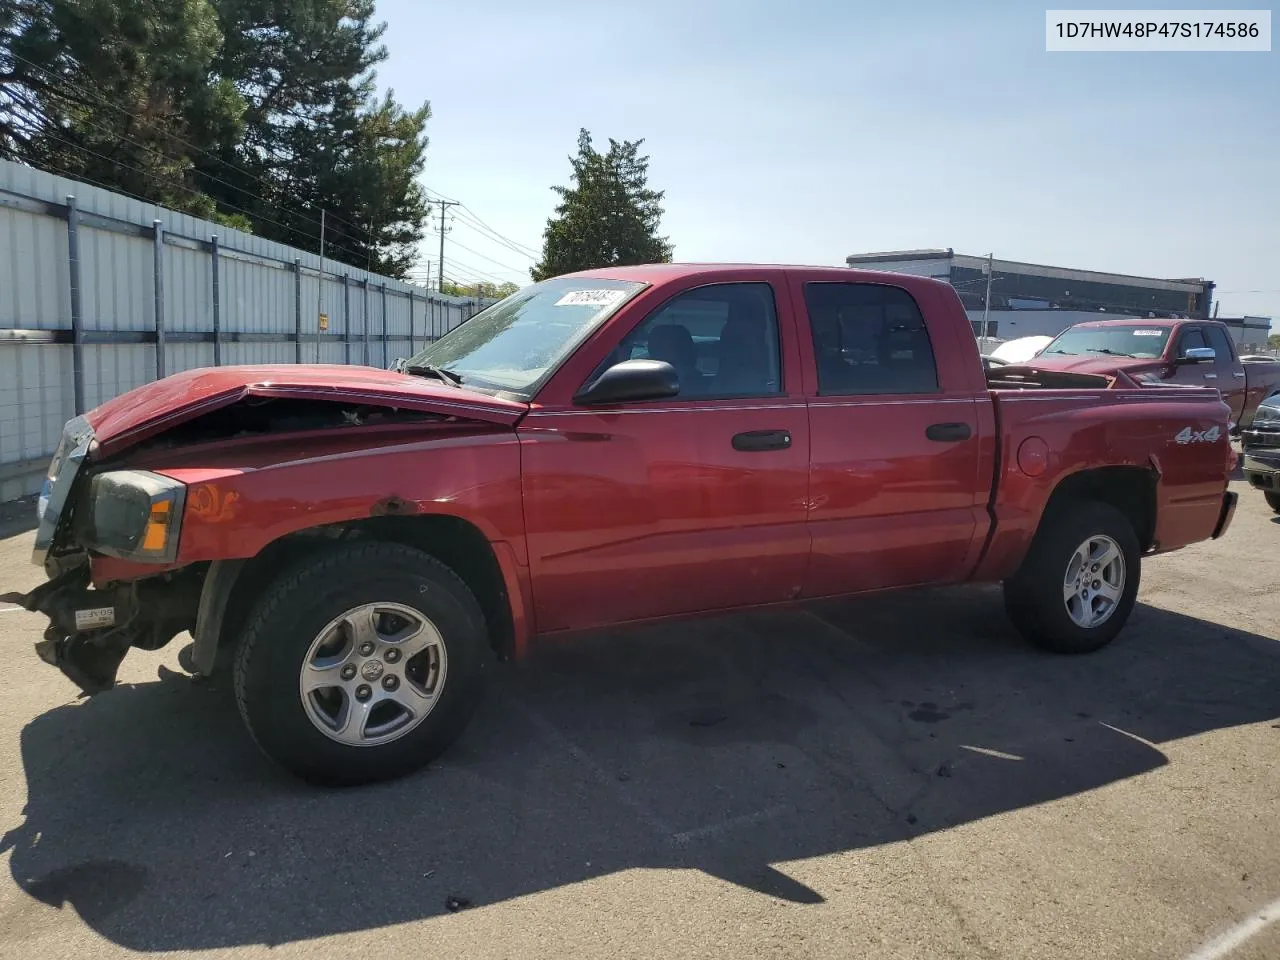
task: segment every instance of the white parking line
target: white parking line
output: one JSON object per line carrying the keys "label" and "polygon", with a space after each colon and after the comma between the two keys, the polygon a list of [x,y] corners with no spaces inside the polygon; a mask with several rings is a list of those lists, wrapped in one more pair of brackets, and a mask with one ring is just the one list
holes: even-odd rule
{"label": "white parking line", "polygon": [[710,825],[672,834],[669,840],[679,846],[695,840],[709,838],[738,827],[761,822],[791,812],[792,807],[784,805],[777,805],[750,814],[726,819]]}
{"label": "white parking line", "polygon": [[19,607],[0,607],[0,613],[21,612],[25,612],[25,608]]}
{"label": "white parking line", "polygon": [[671,828],[628,791],[620,789],[617,775],[612,776],[599,766],[588,754],[569,739],[545,716],[527,703],[512,699],[511,703],[521,711],[542,734],[588,771],[594,779],[624,805],[628,807],[652,830],[660,834],[671,834]]}
{"label": "white parking line", "polygon": [[1280,919],[1280,898],[1263,907],[1255,913],[1224,933],[1206,943],[1186,958],[1186,960],[1218,960],[1225,957],[1238,947],[1270,925]]}

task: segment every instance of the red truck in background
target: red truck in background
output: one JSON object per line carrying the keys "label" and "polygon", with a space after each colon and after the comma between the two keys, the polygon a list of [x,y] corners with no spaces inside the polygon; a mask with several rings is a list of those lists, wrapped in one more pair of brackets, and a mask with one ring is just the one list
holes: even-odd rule
{"label": "red truck in background", "polygon": [[1031,643],[1067,654],[1100,649],[1122,629],[1135,602],[1143,557],[1222,535],[1231,521],[1229,406],[1213,391],[1139,388],[1130,379],[1007,367],[986,373],[961,302],[945,282],[841,268],[656,265],[596,270],[537,282],[482,312],[392,371],[346,366],[249,366],[191,370],[131,391],[70,422],[48,473],[34,555],[50,580],[13,600],[51,620],[38,652],[90,694],[110,687],[129,648],[157,649],[189,629],[198,673],[230,668],[242,718],[266,754],[310,781],[355,783],[402,775],[444,751],[470,717],[490,655],[521,656],[536,638],[595,628],[923,585],[1002,581],[1007,612]]}
{"label": "red truck in background", "polygon": [[1041,370],[1109,374],[1120,370],[1143,383],[1215,387],[1231,407],[1232,433],[1249,427],[1259,404],[1280,393],[1280,362],[1264,360],[1241,361],[1226,325],[1214,320],[1120,319],[1082,322],[1066,329],[1027,363]]}

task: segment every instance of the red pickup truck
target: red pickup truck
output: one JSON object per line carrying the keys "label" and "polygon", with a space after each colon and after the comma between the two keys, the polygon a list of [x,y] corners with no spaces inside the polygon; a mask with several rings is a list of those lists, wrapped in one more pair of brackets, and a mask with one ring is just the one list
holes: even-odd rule
{"label": "red pickup truck", "polygon": [[1234,513],[1227,405],[1212,391],[1141,389],[1130,380],[1008,367],[986,374],[963,307],[951,287],[935,280],[838,268],[657,265],[597,270],[538,282],[489,308],[392,371],[344,366],[249,366],[191,370],[131,391],[70,422],[49,471],[34,553],[50,579],[30,593],[7,597],[51,619],[38,653],[91,694],[109,687],[128,648],[156,649],[189,629],[197,673],[230,668],[243,720],[266,754],[307,780],[352,783],[397,776],[424,764],[455,739],[474,707],[487,661],[526,653],[536,636],[919,585],[1002,581],[1009,616],[1030,641],[1055,652],[1087,652],[1110,642],[1131,614],[1144,557],[1222,535]]}
{"label": "red pickup truck", "polygon": [[1280,393],[1280,362],[1265,360],[1241,361],[1226,325],[1213,320],[1122,319],[1084,322],[1068,328],[1047,345],[1029,363],[1038,369],[1108,374],[1120,370],[1142,383],[1157,385],[1168,384],[1217,388],[1231,408],[1232,432],[1250,427],[1259,403]]}

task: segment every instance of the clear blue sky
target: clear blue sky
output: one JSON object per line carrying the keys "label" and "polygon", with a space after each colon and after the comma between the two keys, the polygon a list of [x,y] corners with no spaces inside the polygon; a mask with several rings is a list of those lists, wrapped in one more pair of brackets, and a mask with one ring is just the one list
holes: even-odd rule
{"label": "clear blue sky", "polygon": [[[555,199],[548,186],[566,181],[579,127],[588,127],[597,141],[645,138],[653,186],[666,191],[664,227],[680,260],[739,260],[841,264],[848,253],[937,246],[1017,260],[1155,276],[1203,276],[1217,282],[1223,313],[1280,316],[1280,53],[1051,54],[1044,51],[1044,4],[915,3],[895,9],[821,0],[751,0],[650,0],[643,4],[544,0],[470,0],[444,11],[420,0],[379,0],[390,56],[378,79],[405,104],[432,103],[425,185],[464,202],[497,231],[537,250]],[[474,278],[479,270],[527,283],[527,261],[458,220],[448,238],[445,275]]]}

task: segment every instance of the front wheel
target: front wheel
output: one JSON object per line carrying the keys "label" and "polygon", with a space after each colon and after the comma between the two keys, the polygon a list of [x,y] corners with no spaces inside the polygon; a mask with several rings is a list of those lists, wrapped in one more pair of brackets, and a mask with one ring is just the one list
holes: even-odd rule
{"label": "front wheel", "polygon": [[1096,501],[1078,501],[1058,507],[1044,521],[1019,572],[1004,584],[1005,605],[1011,620],[1027,640],[1046,650],[1068,654],[1092,652],[1110,643],[1123,627],[1132,612],[1140,581],[1141,550],[1131,523],[1118,509]]}
{"label": "front wheel", "polygon": [[1264,496],[1267,503],[1275,513],[1280,513],[1280,493],[1270,492],[1264,492]]}
{"label": "front wheel", "polygon": [[394,778],[416,770],[444,751],[463,729],[476,704],[488,648],[483,614],[470,590],[450,569],[423,552],[396,543],[345,544],[309,558],[281,575],[260,597],[237,651],[234,686],[241,715],[255,741],[268,756],[299,777],[317,784],[350,785]]}

